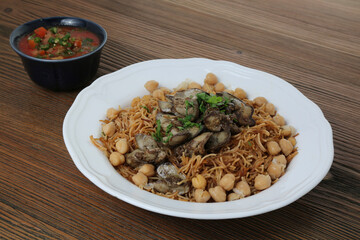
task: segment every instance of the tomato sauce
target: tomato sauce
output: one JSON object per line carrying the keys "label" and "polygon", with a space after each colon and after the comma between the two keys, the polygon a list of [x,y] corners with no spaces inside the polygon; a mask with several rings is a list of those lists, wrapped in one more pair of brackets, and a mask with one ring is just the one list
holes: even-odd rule
{"label": "tomato sauce", "polygon": [[19,50],[30,56],[43,59],[52,59],[54,60],[72,58],[84,55],[93,51],[99,46],[100,42],[99,38],[93,33],[84,29],[75,27],[55,26],[47,29],[43,27],[38,28],[29,34],[21,38],[19,42]]}

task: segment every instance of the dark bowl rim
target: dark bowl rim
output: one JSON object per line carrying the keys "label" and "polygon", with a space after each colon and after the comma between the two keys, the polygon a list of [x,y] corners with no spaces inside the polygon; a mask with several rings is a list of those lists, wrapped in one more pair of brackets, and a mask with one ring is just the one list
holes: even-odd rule
{"label": "dark bowl rim", "polygon": [[[11,32],[9,40],[11,46],[16,53],[25,58],[36,61],[41,62],[57,63],[60,62],[70,62],[85,58],[90,56],[102,50],[102,49],[107,41],[107,33],[105,29],[100,25],[90,20],[82,18],[77,17],[65,16],[56,16],[54,17],[48,17],[36,19],[22,24],[20,25]],[[14,32],[18,29],[24,25],[31,25],[37,22],[44,20],[50,20],[53,19],[76,19],[90,23],[98,27],[103,33],[103,40],[97,48],[93,51],[84,55],[72,58],[63,59],[57,60],[46,59],[42,59],[30,56],[26,54],[19,50],[14,41],[16,36],[14,36]]]}

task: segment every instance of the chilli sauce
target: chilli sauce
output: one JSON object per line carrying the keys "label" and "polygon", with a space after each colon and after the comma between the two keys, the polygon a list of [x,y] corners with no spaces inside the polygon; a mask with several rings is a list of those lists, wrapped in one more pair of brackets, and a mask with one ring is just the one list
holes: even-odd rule
{"label": "chilli sauce", "polygon": [[84,29],[75,27],[55,26],[47,29],[43,27],[40,27],[36,29],[31,33],[22,38],[19,43],[19,49],[26,54],[33,57],[45,59],[64,59],[78,57],[93,51],[99,46],[99,38],[95,34]]}

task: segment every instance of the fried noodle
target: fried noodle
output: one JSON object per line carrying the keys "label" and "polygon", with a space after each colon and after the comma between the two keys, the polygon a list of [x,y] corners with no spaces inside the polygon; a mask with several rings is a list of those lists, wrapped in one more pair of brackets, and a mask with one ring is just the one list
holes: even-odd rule
{"label": "fried noodle", "polygon": [[[254,107],[253,117],[256,122],[255,126],[251,127],[242,127],[242,131],[236,135],[232,136],[230,142],[223,147],[217,153],[213,153],[203,156],[195,155],[191,157],[182,156],[181,158],[179,171],[187,176],[185,181],[189,181],[199,173],[207,180],[207,189],[217,186],[222,176],[228,173],[234,174],[236,182],[244,179],[248,182],[252,195],[258,192],[254,186],[254,180],[257,175],[266,173],[266,170],[273,158],[265,149],[266,143],[270,141],[278,141],[284,137],[282,130],[278,125],[273,122],[271,115],[264,110],[265,106],[256,106],[251,100],[245,99],[243,101],[249,105]],[[158,99],[150,95],[146,95],[141,98],[137,97],[132,100],[130,107],[122,109],[119,107],[119,112],[114,119],[100,120],[104,124],[114,121],[116,128],[115,134],[109,138],[104,134],[98,138],[90,137],[92,143],[108,157],[112,152],[116,150],[115,144],[118,139],[123,138],[127,139],[130,148],[130,152],[137,148],[135,139],[135,135],[141,133],[149,135],[155,132],[156,122],[156,115],[159,110],[158,103]],[[176,192],[163,194],[150,189],[146,190],[162,196],[183,201],[195,201],[194,196],[194,190],[192,187],[189,192],[182,196]],[[123,164],[115,168],[122,176],[132,182],[131,178],[138,172],[127,164]],[[294,148],[291,154],[286,157],[288,164],[297,153],[297,148]],[[170,151],[168,156],[172,156]],[[273,184],[277,179],[272,181]]]}

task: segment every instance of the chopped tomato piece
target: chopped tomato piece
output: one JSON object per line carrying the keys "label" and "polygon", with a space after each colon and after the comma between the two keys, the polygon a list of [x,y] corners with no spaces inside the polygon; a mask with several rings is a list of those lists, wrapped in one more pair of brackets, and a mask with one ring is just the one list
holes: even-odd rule
{"label": "chopped tomato piece", "polygon": [[39,55],[43,56],[44,54],[45,56],[45,51],[44,50],[40,50],[39,53]]}
{"label": "chopped tomato piece", "polygon": [[35,41],[31,39],[32,40],[28,40],[28,44],[31,49],[33,49],[37,46],[36,45]]}
{"label": "chopped tomato piece", "polygon": [[47,31],[44,27],[40,27],[34,30],[34,32],[40,37],[44,37],[46,35]]}
{"label": "chopped tomato piece", "polygon": [[82,41],[80,40],[75,40],[74,45],[76,47],[81,47],[82,45]]}

